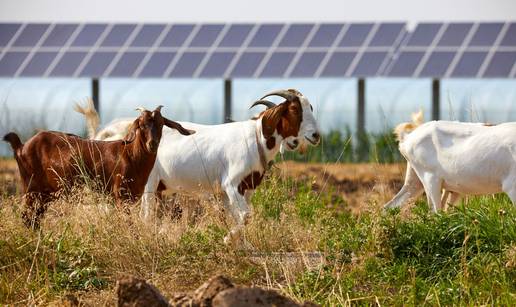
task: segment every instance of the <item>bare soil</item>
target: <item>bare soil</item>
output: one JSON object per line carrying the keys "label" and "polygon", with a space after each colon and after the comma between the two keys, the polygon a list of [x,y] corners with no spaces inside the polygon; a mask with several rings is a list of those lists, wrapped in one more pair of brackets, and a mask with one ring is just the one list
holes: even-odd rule
{"label": "bare soil", "polygon": [[366,210],[371,206],[381,205],[388,201],[401,187],[403,183],[405,168],[405,164],[389,164],[367,163],[354,164],[332,163],[301,163],[288,161],[277,164],[282,176],[295,178],[298,180],[305,180],[312,183],[312,188],[317,191],[325,191],[341,197],[345,200],[347,206],[351,211],[356,212]]}

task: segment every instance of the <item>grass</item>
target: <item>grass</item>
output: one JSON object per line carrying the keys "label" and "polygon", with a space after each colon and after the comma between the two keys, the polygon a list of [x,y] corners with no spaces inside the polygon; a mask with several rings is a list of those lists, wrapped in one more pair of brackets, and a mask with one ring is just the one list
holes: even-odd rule
{"label": "grass", "polygon": [[[223,245],[222,240],[229,227],[222,213],[222,205],[214,201],[191,202],[181,198],[177,200],[183,208],[183,215],[178,219],[165,214],[160,225],[146,225],[138,219],[138,206],[134,206],[129,214],[117,210],[111,198],[85,188],[74,190],[51,204],[39,231],[27,230],[21,222],[21,197],[1,193],[0,222],[0,304],[44,304],[57,303],[68,294],[76,295],[84,303],[96,305],[111,305],[115,303],[114,290],[116,278],[128,273],[149,280],[169,296],[176,292],[192,290],[213,274],[223,274],[240,283],[274,288],[299,301],[311,300],[324,305],[512,305],[516,304],[516,210],[505,195],[471,198],[447,213],[431,214],[425,202],[418,202],[406,210],[382,213],[379,204],[372,201],[361,214],[349,213],[346,202],[329,191],[319,193],[312,190],[310,182],[301,182],[273,175],[266,180],[253,197],[254,216],[244,233],[252,249]],[[288,258],[281,256],[301,252],[318,251],[323,258],[319,265],[310,264],[308,256]]]}
{"label": "grass", "polygon": [[382,133],[373,133],[353,134],[347,126],[344,131],[337,130],[331,131],[323,136],[321,145],[316,147],[309,146],[307,154],[301,154],[297,152],[286,152],[284,158],[288,160],[307,162],[340,162],[351,163],[362,162],[391,163],[403,161],[401,154],[399,153],[398,146],[395,136],[389,129]]}

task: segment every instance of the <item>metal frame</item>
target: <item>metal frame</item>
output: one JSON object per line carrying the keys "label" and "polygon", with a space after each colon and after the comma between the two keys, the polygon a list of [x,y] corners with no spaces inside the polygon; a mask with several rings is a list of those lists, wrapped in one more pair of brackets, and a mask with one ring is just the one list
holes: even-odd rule
{"label": "metal frame", "polygon": [[94,105],[95,108],[100,117],[100,107],[99,109],[100,103],[100,84],[99,79],[95,78],[96,79],[92,79],[91,86],[91,91],[92,89],[91,95]]}
{"label": "metal frame", "polygon": [[[359,134],[366,132],[365,125],[366,127],[366,82],[365,78],[359,78],[357,81],[357,113],[356,132]],[[223,83],[224,89],[224,96],[223,123],[232,122],[232,79],[224,79]],[[436,78],[432,80],[432,103],[431,108],[432,120],[440,120],[440,79]],[[98,78],[91,79],[91,95],[95,108],[100,116],[100,82]]]}

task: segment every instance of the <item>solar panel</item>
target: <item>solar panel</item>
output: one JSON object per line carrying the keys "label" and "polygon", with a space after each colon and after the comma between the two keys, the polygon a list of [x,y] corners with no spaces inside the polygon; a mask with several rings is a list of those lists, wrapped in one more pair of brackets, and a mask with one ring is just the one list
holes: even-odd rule
{"label": "solar panel", "polygon": [[390,76],[409,77],[413,76],[415,71],[424,55],[424,52],[415,52],[405,51],[400,54],[395,62],[392,67],[389,73]]}
{"label": "solar panel", "polygon": [[379,70],[387,55],[387,52],[364,52],[360,60],[354,70],[352,74],[354,76],[364,77],[367,76],[374,76],[378,74]]}
{"label": "solar panel", "polygon": [[356,56],[356,52],[336,52],[331,55],[330,59],[322,72],[322,76],[329,77],[341,77],[345,75],[349,67]]}
{"label": "solar panel", "polygon": [[111,70],[110,76],[120,77],[127,76],[132,76],[139,65],[143,59],[146,53],[142,52],[125,52],[122,56],[112,71]]}
{"label": "solar panel", "polygon": [[253,38],[249,45],[252,47],[270,47],[274,42],[284,25],[274,24],[267,24],[265,25],[261,25],[257,32]]}
{"label": "solar panel", "polygon": [[211,56],[203,70],[200,76],[203,77],[214,77],[223,76],[228,66],[231,62],[235,54],[236,53],[230,52],[214,52]]}
{"label": "solar panel", "polygon": [[7,46],[18,30],[20,28],[21,24],[15,24],[11,23],[9,24],[0,24],[0,47],[2,47]]}
{"label": "solar panel", "polygon": [[31,47],[37,44],[45,33],[50,24],[28,24],[23,30],[19,37],[16,40],[13,45],[17,47]]}
{"label": "solar panel", "polygon": [[455,55],[455,52],[442,52],[436,51],[431,54],[423,69],[420,74],[420,76],[432,77],[436,77],[441,76],[445,74]]}
{"label": "solar panel", "polygon": [[173,25],[159,46],[166,47],[177,47],[182,46],[194,28],[194,25],[184,24],[180,25]]}
{"label": "solar panel", "polygon": [[171,73],[171,76],[180,77],[192,77],[197,68],[205,56],[205,52],[185,52],[181,57]]}
{"label": "solar panel", "polygon": [[0,61],[0,76],[12,76],[14,75],[29,53],[27,52],[6,52]]}
{"label": "solar panel", "polygon": [[242,54],[233,70],[230,74],[233,77],[252,77],[254,73],[258,67],[265,56],[265,52],[247,52]]}
{"label": "solar panel", "polygon": [[492,46],[495,42],[496,38],[498,37],[499,33],[503,26],[503,23],[484,23],[479,25],[469,44],[471,46]]}
{"label": "solar panel", "polygon": [[441,38],[437,44],[439,46],[453,46],[457,47],[460,46],[470,31],[473,24],[469,23],[453,23],[448,25]]}
{"label": "solar panel", "polygon": [[452,76],[455,77],[475,77],[479,70],[486,57],[487,52],[464,52],[461,57],[459,61],[455,67]]}
{"label": "solar panel", "polygon": [[344,47],[361,46],[364,42],[373,26],[373,24],[351,24],[348,28],[344,36],[338,46]]}
{"label": "solar panel", "polygon": [[421,23],[423,24],[418,24],[415,30],[412,34],[407,44],[409,46],[429,46],[433,41],[438,32],[442,26],[442,24],[430,23]]}
{"label": "solar panel", "polygon": [[499,51],[494,54],[484,74],[484,77],[509,77],[510,72],[516,61],[516,52],[511,52]]}
{"label": "solar panel", "polygon": [[108,66],[114,58],[116,54],[115,52],[96,52],[91,57],[86,65],[79,74],[81,76],[90,76],[99,77],[103,75],[106,70]]}
{"label": "solar panel", "polygon": [[155,52],[151,56],[141,72],[139,76],[146,77],[162,77],[168,67],[173,60],[177,53],[171,52]]}
{"label": "solar panel", "polygon": [[335,40],[342,29],[343,24],[322,24],[318,29],[309,44],[309,47],[328,47],[332,46]]}
{"label": "solar panel", "polygon": [[152,25],[145,25],[141,28],[139,32],[131,44],[131,46],[138,47],[152,47],[155,42],[166,26],[162,24],[154,24]]}
{"label": "solar panel", "polygon": [[247,37],[253,26],[249,24],[237,24],[231,26],[226,34],[222,40],[219,46],[224,47],[238,47],[242,45]]}
{"label": "solar panel", "polygon": [[511,23],[513,24],[510,24],[508,29],[503,39],[502,38],[501,46],[516,46],[516,23]]}
{"label": "solar panel", "polygon": [[77,25],[71,24],[57,24],[52,30],[49,35],[45,40],[42,45],[46,47],[54,46],[55,47],[60,47],[64,45],[77,27]]}
{"label": "solar panel", "polygon": [[87,54],[86,52],[66,52],[61,58],[56,66],[55,66],[50,74],[52,76],[56,76],[60,77],[67,76],[69,77],[73,75]]}
{"label": "solar panel", "polygon": [[83,28],[79,33],[72,44],[72,46],[79,47],[90,47],[95,45],[101,35],[106,29],[107,25],[103,24],[86,24]]}
{"label": "solar panel", "polygon": [[400,23],[387,23],[385,24],[381,24],[378,30],[375,34],[371,41],[370,46],[385,46],[389,47],[393,45],[403,29],[404,29],[404,24]]}
{"label": "solar panel", "polygon": [[290,75],[293,77],[311,77],[314,75],[323,59],[324,59],[326,53],[322,52],[307,52],[302,54],[295,68]]}
{"label": "solar panel", "polygon": [[294,57],[295,53],[291,52],[277,52],[272,55],[261,74],[261,77],[283,77],[284,73],[289,66],[291,62]]}
{"label": "solar panel", "polygon": [[48,67],[56,56],[58,52],[36,52],[32,57],[21,73],[21,76],[39,76],[45,73]]}
{"label": "solar panel", "polygon": [[0,23],[0,75],[4,77],[26,76],[113,77],[203,78],[304,77],[385,77],[515,77],[516,23],[419,23],[413,32],[409,32],[404,23],[377,23],[269,24],[70,24],[64,23],[50,24],[36,23],[32,24]]}
{"label": "solar panel", "polygon": [[313,24],[292,24],[288,29],[286,33],[279,44],[280,47],[299,47],[303,44],[311,30],[313,28]]}
{"label": "solar panel", "polygon": [[103,41],[101,46],[108,47],[118,47],[123,46],[135,28],[137,26],[130,24],[124,24],[120,25],[115,25]]}
{"label": "solar panel", "polygon": [[211,24],[209,25],[203,25],[198,32],[191,43],[190,46],[195,47],[211,47],[218,36],[223,27],[223,25],[219,25]]}

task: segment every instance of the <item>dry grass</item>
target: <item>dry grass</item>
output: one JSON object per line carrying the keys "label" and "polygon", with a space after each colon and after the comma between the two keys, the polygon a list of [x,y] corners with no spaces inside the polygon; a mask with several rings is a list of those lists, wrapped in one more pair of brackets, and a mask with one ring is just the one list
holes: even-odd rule
{"label": "dry grass", "polygon": [[341,197],[346,201],[349,210],[358,213],[370,209],[368,205],[372,203],[376,203],[385,204],[400,189],[403,184],[406,163],[392,164],[366,163],[354,163],[350,164],[336,163],[302,163],[290,161],[277,164],[283,178],[296,178],[301,181],[310,181],[315,191],[323,193],[328,192]]}
{"label": "dry grass", "polygon": [[[0,160],[0,183],[2,199],[0,210],[0,252],[4,258],[0,263],[0,302],[19,303],[46,303],[57,302],[70,292],[79,296],[82,302],[93,305],[114,304],[113,288],[115,280],[121,275],[130,274],[148,280],[160,288],[167,295],[177,292],[192,290],[213,274],[225,274],[242,283],[277,288],[289,292],[288,287],[301,273],[319,266],[325,260],[321,253],[309,253],[319,250],[320,234],[318,227],[299,217],[292,201],[297,193],[297,187],[292,183],[286,188],[292,200],[286,200],[277,219],[264,218],[261,214],[255,215],[244,234],[247,244],[238,246],[225,246],[221,241],[232,221],[226,221],[223,206],[215,200],[198,201],[181,197],[174,199],[175,205],[169,200],[166,212],[157,224],[145,224],[139,218],[139,207],[136,203],[128,213],[117,211],[110,197],[84,188],[77,188],[50,204],[39,231],[27,230],[21,222],[22,199],[19,193],[19,178],[14,159]],[[313,165],[305,167],[298,163],[281,163],[275,173],[283,178],[296,177],[301,181],[313,180],[312,187],[317,195],[332,193],[334,198],[352,200],[356,197],[370,196],[381,183],[377,184],[374,175],[379,169],[368,166],[343,166]],[[381,167],[387,182],[398,174],[399,166]],[[286,191],[277,179],[267,188],[274,191]],[[333,206],[348,210],[355,208],[337,201]],[[351,189],[346,185],[356,180],[358,184]],[[177,218],[177,206],[183,214]],[[303,169],[311,172],[303,175]]]}
{"label": "dry grass", "polygon": [[[223,274],[241,284],[274,288],[298,301],[311,300],[328,306],[375,305],[482,305],[489,304],[512,305],[516,304],[515,264],[516,210],[505,196],[474,198],[445,214],[430,214],[424,201],[403,209],[402,213],[380,214],[381,204],[395,192],[396,176],[404,170],[402,165],[319,165],[281,164],[262,184],[252,199],[254,214],[244,233],[247,244],[224,246],[223,239],[231,225],[231,220],[226,220],[223,207],[217,200],[198,201],[182,197],[168,200],[158,223],[148,225],[139,219],[139,204],[133,205],[129,213],[116,209],[112,198],[84,187],[77,187],[51,204],[42,222],[41,229],[35,231],[25,228],[21,220],[22,198],[16,191],[17,175],[12,172],[13,161],[0,161],[0,271],[0,304],[21,305],[60,305],[68,294],[76,296],[83,305],[102,306],[115,304],[114,288],[118,277],[129,274],[148,280],[170,298],[174,293],[193,290],[214,274]],[[359,183],[350,186],[350,180]]]}
{"label": "dry grass", "polygon": [[[316,229],[293,214],[294,207],[286,205],[279,219],[269,219],[256,216],[247,227],[244,236],[249,244],[225,246],[222,239],[231,223],[225,219],[222,205],[214,200],[198,201],[181,198],[173,200],[181,206],[180,218],[171,210],[166,211],[159,222],[152,224],[143,223],[139,217],[139,205],[132,207],[129,214],[117,210],[111,197],[80,187],[52,202],[42,221],[41,229],[34,231],[25,228],[21,221],[22,199],[19,194],[11,195],[17,179],[9,170],[14,165],[9,161],[3,163],[3,187],[12,187],[2,192],[0,215],[0,302],[19,304],[38,304],[57,303],[70,292],[79,297],[82,302],[89,305],[110,305],[114,303],[113,287],[118,276],[129,274],[148,280],[161,289],[165,295],[192,290],[214,274],[224,274],[241,283],[277,288],[285,287],[304,271],[320,264],[320,260],[309,255],[301,256],[297,252],[316,251],[319,239]],[[286,257],[283,252],[291,252]]]}

